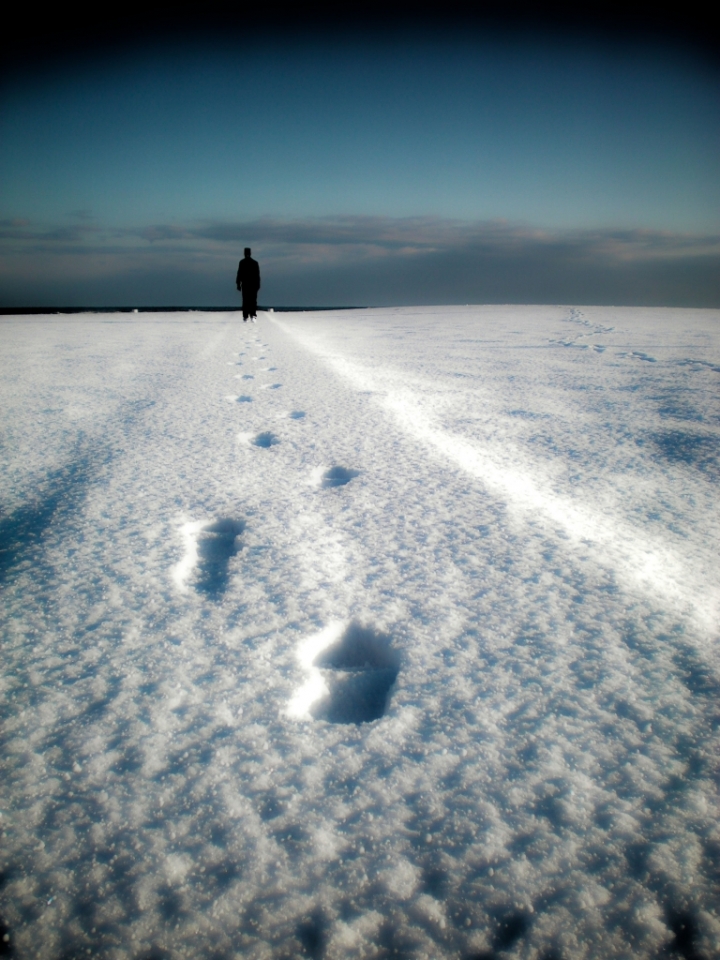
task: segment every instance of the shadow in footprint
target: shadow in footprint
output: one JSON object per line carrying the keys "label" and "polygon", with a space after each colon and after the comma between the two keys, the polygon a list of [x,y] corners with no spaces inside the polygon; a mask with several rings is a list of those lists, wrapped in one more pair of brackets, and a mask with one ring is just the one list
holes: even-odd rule
{"label": "shadow in footprint", "polygon": [[0,919],[0,957],[11,957],[14,953],[11,939],[9,929],[2,919]]}
{"label": "shadow in footprint", "polygon": [[296,420],[303,419],[306,415],[304,411],[294,411],[288,416],[292,419]]}
{"label": "shadow in footprint", "polygon": [[229,574],[229,561],[240,549],[237,539],[246,528],[243,522],[227,518],[223,518],[205,527],[200,533],[197,546],[198,554],[198,574],[196,584],[197,590],[213,595],[218,595],[226,590]]}
{"label": "shadow in footprint", "polygon": [[360,474],[360,471],[349,469],[339,466],[334,466],[324,473],[322,479],[322,484],[323,488],[336,487],[345,485]]}
{"label": "shadow in footprint", "polygon": [[514,946],[516,942],[524,936],[529,929],[530,924],[527,916],[521,912],[515,911],[498,918],[498,926],[495,934],[493,947],[497,950],[508,950]]}
{"label": "shadow in footprint", "polygon": [[698,935],[697,923],[691,913],[687,911],[671,911],[668,920],[668,925],[674,935],[673,941],[668,945],[665,955],[669,957],[677,957],[683,960],[705,960],[704,956],[698,949],[697,943]]}
{"label": "shadow in footprint", "polygon": [[400,660],[398,652],[391,647],[390,636],[353,623],[348,628],[338,642],[320,653],[313,664],[322,671],[329,694],[317,702],[311,713],[315,718],[341,724],[357,724],[374,721],[385,714],[391,690],[399,673]]}
{"label": "shadow in footprint", "polygon": [[253,439],[252,443],[257,446],[263,448],[267,448],[279,444],[279,440],[270,430],[259,434]]}
{"label": "shadow in footprint", "polygon": [[299,924],[297,930],[297,935],[305,955],[314,960],[321,960],[325,953],[326,945],[326,925],[319,911],[315,911],[310,917]]}
{"label": "shadow in footprint", "polygon": [[247,395],[237,396],[237,402],[239,403],[252,402],[252,397]]}

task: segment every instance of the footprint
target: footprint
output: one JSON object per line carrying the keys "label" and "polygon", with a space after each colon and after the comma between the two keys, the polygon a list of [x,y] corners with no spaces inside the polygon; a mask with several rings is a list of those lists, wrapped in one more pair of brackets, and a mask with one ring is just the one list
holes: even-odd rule
{"label": "footprint", "polygon": [[256,435],[252,442],[255,445],[262,448],[267,448],[280,443],[279,439],[270,431],[266,431]]}
{"label": "footprint", "polygon": [[357,724],[374,721],[382,717],[387,709],[390,692],[399,674],[400,660],[398,652],[391,647],[391,637],[352,622],[337,642],[323,650],[315,657],[312,665],[320,671],[327,692],[316,700],[309,708],[312,717],[340,724]]}
{"label": "footprint", "polygon": [[255,376],[248,374],[244,374],[246,375],[238,375],[239,380],[240,379],[247,380],[253,380]]}
{"label": "footprint", "polygon": [[689,366],[694,370],[705,368],[717,373],[720,373],[720,366],[707,361],[688,358],[675,361],[676,364],[682,366]]}
{"label": "footprint", "polygon": [[360,474],[360,471],[345,468],[341,466],[334,466],[326,471],[322,477],[322,488],[336,487],[345,485]]}
{"label": "footprint", "polygon": [[241,403],[248,402],[252,402],[253,397],[246,395],[241,395],[236,398],[236,402]]}
{"label": "footprint", "polygon": [[304,411],[294,411],[289,414],[289,418],[296,420],[303,419],[306,415]]}
{"label": "footprint", "polygon": [[195,587],[199,591],[214,595],[224,592],[229,578],[229,561],[240,549],[237,539],[245,530],[245,522],[228,518],[222,518],[202,528],[197,539],[197,577]]}

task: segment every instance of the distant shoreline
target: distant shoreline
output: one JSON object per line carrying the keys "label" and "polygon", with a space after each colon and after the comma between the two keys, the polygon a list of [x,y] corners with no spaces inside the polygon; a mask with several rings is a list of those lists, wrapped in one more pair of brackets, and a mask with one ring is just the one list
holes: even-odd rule
{"label": "distant shoreline", "polygon": [[[229,312],[233,313],[242,312],[242,307],[204,306],[181,306],[177,305],[163,306],[143,306],[84,307],[76,306],[69,307],[63,306],[31,307],[0,307],[0,316],[66,314],[89,313],[141,313],[158,312],[162,313],[171,312]],[[367,309],[361,305],[341,306],[258,306],[258,311],[287,312],[310,312],[336,310]]]}

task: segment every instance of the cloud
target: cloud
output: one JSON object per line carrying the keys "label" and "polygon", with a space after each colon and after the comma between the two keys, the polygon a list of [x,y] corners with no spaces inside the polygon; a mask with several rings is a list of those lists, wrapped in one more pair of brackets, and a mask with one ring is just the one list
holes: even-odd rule
{"label": "cloud", "polygon": [[87,224],[68,226],[60,224],[33,228],[30,221],[20,218],[0,219],[0,241],[15,241],[16,245],[15,249],[4,244],[2,248],[4,254],[9,254],[27,249],[27,245],[46,244],[54,245],[49,249],[61,250],[67,244],[75,244],[90,234],[97,232],[98,228]]}
{"label": "cloud", "polygon": [[286,245],[368,245],[388,250],[401,249],[431,250],[488,245],[509,248],[524,244],[571,247],[575,250],[605,248],[609,251],[632,250],[649,255],[663,251],[675,254],[683,250],[711,249],[720,250],[720,235],[702,236],[655,230],[563,230],[551,231],[495,220],[474,222],[430,217],[389,218],[376,216],[347,216],[285,221],[268,218],[236,223],[212,222],[187,229],[183,235],[223,242],[242,243],[251,235],[258,241]]}
{"label": "cloud", "polygon": [[135,237],[153,243],[157,241],[176,241],[180,240],[193,239],[194,234],[186,228],[164,224],[160,224],[139,228],[135,228],[118,231],[118,236]]}
{"label": "cloud", "polygon": [[369,245],[393,250],[406,245],[423,248],[433,247],[441,240],[463,232],[462,222],[426,217],[390,218],[375,216],[347,216],[285,221],[268,218],[261,218],[253,221],[236,223],[211,222],[194,229],[193,235],[222,242],[241,242],[251,233],[258,241],[287,245]]}
{"label": "cloud", "polygon": [[73,283],[74,301],[81,304],[84,290],[113,290],[113,302],[134,302],[142,290],[145,303],[178,303],[178,290],[187,304],[228,305],[235,303],[234,270],[243,247],[250,244],[263,266],[263,291],[268,303],[301,305],[490,302],[566,302],[633,305],[720,306],[720,235],[640,229],[549,230],[505,221],[466,221],[429,217],[347,216],[285,220],[267,217],[244,221],[205,220],[181,224],[146,224],[133,227],[107,228],[89,224],[37,226],[23,220],[0,220],[0,237],[6,266],[0,275],[0,295],[6,301],[31,303],[42,286],[51,302],[61,305],[62,284]]}

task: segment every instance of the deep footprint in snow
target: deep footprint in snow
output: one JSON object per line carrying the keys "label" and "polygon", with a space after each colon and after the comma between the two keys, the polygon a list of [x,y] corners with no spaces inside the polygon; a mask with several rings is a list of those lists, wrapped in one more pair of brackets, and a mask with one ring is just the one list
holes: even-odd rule
{"label": "deep footprint in snow", "polygon": [[237,539],[243,532],[245,528],[244,522],[228,518],[222,518],[202,528],[197,538],[197,576],[195,585],[197,590],[213,595],[221,594],[227,586],[229,574],[229,561],[240,549]]}
{"label": "deep footprint in snow", "polygon": [[303,419],[306,415],[304,411],[294,411],[289,414],[289,418],[296,420]]}
{"label": "deep footprint in snow", "polygon": [[340,724],[358,724],[377,720],[385,714],[391,690],[398,676],[400,663],[399,655],[391,646],[391,637],[352,622],[338,641],[318,654],[312,665],[320,670],[328,692],[311,706],[310,713],[314,718]]}
{"label": "deep footprint in snow", "polygon": [[346,468],[339,466],[334,466],[326,471],[322,477],[322,486],[325,488],[336,487],[345,485],[360,474],[360,471]]}
{"label": "deep footprint in snow", "polygon": [[257,435],[252,441],[253,445],[263,448],[267,448],[279,444],[280,442],[276,435],[269,431],[265,431]]}

